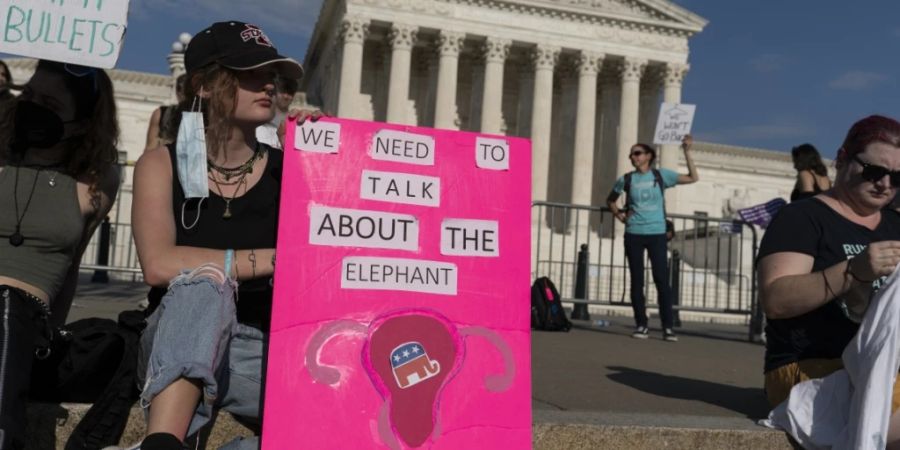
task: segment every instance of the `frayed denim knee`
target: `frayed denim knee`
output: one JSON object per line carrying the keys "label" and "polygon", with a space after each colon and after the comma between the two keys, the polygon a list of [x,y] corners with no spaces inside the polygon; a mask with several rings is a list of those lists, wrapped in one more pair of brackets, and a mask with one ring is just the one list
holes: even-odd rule
{"label": "frayed denim knee", "polygon": [[198,406],[189,428],[188,435],[193,434],[210,420],[213,407],[219,395],[219,380],[223,366],[222,361],[236,328],[234,293],[236,289],[236,283],[226,277],[218,266],[208,264],[191,271],[185,271],[171,281],[167,292],[156,311],[148,319],[148,325],[141,338],[141,355],[139,361],[146,366],[138,368],[138,373],[144,375],[140,405],[146,410],[156,395],[179,378],[197,379],[203,386],[203,398]]}

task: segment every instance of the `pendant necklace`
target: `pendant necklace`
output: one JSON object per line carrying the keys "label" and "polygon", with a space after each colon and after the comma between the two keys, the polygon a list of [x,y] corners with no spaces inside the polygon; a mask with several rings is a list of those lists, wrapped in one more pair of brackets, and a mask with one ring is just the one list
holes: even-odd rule
{"label": "pendant necklace", "polygon": [[15,232],[9,237],[9,241],[12,246],[17,247],[21,246],[24,242],[24,237],[21,233],[21,224],[27,212],[34,194],[41,169],[37,169],[34,179],[33,184],[26,203],[24,206],[21,217],[19,215],[18,198],[17,194],[19,173],[20,168],[16,167],[15,181],[13,193],[14,197],[15,213],[16,221]]}
{"label": "pendant necklace", "polygon": [[242,184],[244,184],[247,173],[247,172],[241,174],[239,179],[234,183],[228,183],[227,185],[235,184],[235,189],[230,199],[225,196],[218,180],[213,176],[208,177],[212,180],[216,187],[220,197],[225,201],[225,209],[222,218],[227,220],[233,216],[230,207],[230,202],[236,198],[240,190]]}
{"label": "pendant necklace", "polygon": [[[264,153],[258,141],[253,155],[244,163],[237,167],[231,168],[222,167],[215,164],[212,160],[208,158],[208,177],[215,185],[220,197],[225,201],[225,210],[222,217],[227,220],[233,216],[230,207],[231,201],[235,199],[240,191],[241,185],[245,183],[246,176],[253,172],[253,166],[257,160],[262,158]],[[230,199],[223,194],[222,185],[229,186],[234,185],[235,189]],[[223,176],[225,180],[220,182],[213,171]],[[233,177],[237,177],[235,181],[229,181]]]}

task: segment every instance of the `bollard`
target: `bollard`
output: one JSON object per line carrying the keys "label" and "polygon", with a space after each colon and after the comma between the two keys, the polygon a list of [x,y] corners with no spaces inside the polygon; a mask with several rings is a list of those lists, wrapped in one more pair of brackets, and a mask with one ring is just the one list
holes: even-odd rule
{"label": "bollard", "polygon": [[[576,275],[573,298],[585,300],[587,296],[588,249],[586,244],[582,244],[577,257],[576,270]],[[571,319],[576,320],[590,320],[590,316],[587,308],[587,304],[583,303],[575,303],[571,315]]]}
{"label": "bollard", "polygon": [[[109,262],[109,252],[111,225],[108,215],[100,226],[100,234],[97,252],[97,266],[107,266]],[[91,279],[91,282],[100,283],[108,283],[109,279],[107,270],[96,269]]]}
{"label": "bollard", "polygon": [[681,327],[680,315],[678,307],[680,303],[680,263],[681,265],[680,252],[677,250],[673,250],[670,265],[670,288],[672,293],[673,311],[673,327]]}
{"label": "bollard", "polygon": [[751,298],[751,311],[750,334],[749,338],[751,342],[760,343],[765,343],[765,315],[757,296],[753,295]]}

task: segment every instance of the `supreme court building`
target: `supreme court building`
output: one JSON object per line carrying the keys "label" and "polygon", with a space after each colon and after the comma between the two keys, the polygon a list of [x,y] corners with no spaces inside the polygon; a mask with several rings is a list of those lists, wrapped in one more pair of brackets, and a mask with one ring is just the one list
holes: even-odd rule
{"label": "supreme court building", "polygon": [[[304,62],[308,72],[304,84],[309,101],[340,117],[527,137],[533,142],[533,199],[585,205],[603,205],[615,178],[632,169],[627,153],[633,143],[651,141],[661,101],[680,102],[682,82],[688,71],[689,39],[706,25],[706,20],[666,0],[325,0]],[[676,146],[664,146],[660,154],[661,166],[678,169],[681,152]],[[673,205],[673,210],[690,211]]]}

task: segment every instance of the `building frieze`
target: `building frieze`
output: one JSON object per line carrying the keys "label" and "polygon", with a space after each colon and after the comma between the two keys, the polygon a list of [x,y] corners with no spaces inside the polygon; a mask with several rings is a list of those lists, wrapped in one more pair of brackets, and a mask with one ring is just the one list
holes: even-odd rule
{"label": "building frieze", "polygon": [[[700,170],[705,168],[721,170],[733,174],[761,174],[785,177],[793,177],[796,173],[789,153],[770,150],[704,142],[695,142],[693,149],[695,162]],[[683,154],[679,152],[679,160],[683,166]],[[830,160],[825,160],[826,165],[830,164]]]}
{"label": "building frieze", "polygon": [[[459,6],[472,6],[477,8],[504,11],[511,13],[559,20],[574,24],[587,25],[594,30],[592,34],[596,37],[634,45],[643,45],[666,50],[687,49],[686,39],[702,30],[706,23],[703,19],[678,17],[661,12],[661,8],[650,6],[655,1],[623,0],[349,0],[349,3],[377,6],[383,8],[442,17],[464,17],[460,14],[453,14]],[[671,39],[658,39],[665,36]]]}

